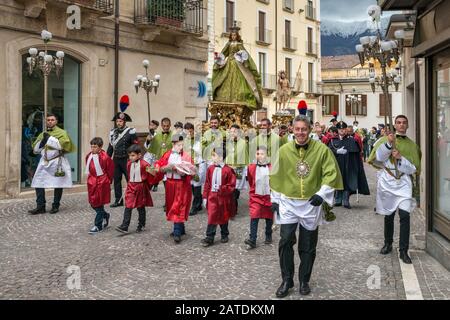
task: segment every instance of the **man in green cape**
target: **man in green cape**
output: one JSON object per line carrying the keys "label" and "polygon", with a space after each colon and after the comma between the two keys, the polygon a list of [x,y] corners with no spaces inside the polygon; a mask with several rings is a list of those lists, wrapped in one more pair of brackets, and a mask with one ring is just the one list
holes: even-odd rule
{"label": "man in green cape", "polygon": [[[171,124],[171,120],[166,117],[161,120],[161,127],[162,131],[156,133],[153,137],[151,136],[148,137],[144,145],[147,151],[154,162],[160,159],[166,151],[172,149],[172,144],[171,137],[172,139]],[[158,186],[157,184],[153,186],[153,191],[157,191]]]}
{"label": "man in green cape", "polygon": [[272,209],[276,213],[275,222],[281,225],[280,231],[279,254],[282,282],[276,293],[276,297],[285,297],[294,285],[294,257],[293,246],[296,242],[296,229],[300,228],[299,235],[298,248],[301,262],[299,269],[300,294],[305,295],[310,293],[309,282],[316,254],[316,248],[318,240],[318,226],[325,222],[322,206],[333,206],[334,190],[343,190],[343,184],[342,177],[336,160],[330,149],[325,144],[308,138],[311,131],[310,121],[299,115],[294,121],[294,128],[295,140],[283,145],[279,151],[279,155],[275,157],[270,178]]}
{"label": "man in green cape", "polygon": [[391,132],[386,136],[378,140],[375,144],[368,160],[370,164],[379,169],[377,176],[376,213],[385,215],[384,228],[384,245],[380,252],[382,254],[387,254],[392,251],[392,247],[394,228],[394,221],[395,213],[398,208],[400,219],[400,236],[399,247],[400,257],[404,263],[411,264],[411,260],[408,254],[410,231],[410,214],[414,209],[416,205],[416,201],[413,195],[414,185],[414,178],[420,174],[421,156],[420,147],[405,135],[408,128],[408,120],[406,116],[402,115],[398,115],[395,119],[394,125],[396,133]]}
{"label": "man in green cape", "polygon": [[50,213],[54,214],[59,211],[60,203],[62,196],[63,188],[72,188],[71,166],[64,154],[73,152],[75,148],[67,132],[57,126],[57,117],[53,114],[48,113],[46,117],[47,130],[39,135],[32,145],[34,153],[42,155],[33,178],[31,187],[35,188],[37,198],[36,200],[37,206],[34,210],[29,210],[29,214],[40,214],[46,212],[45,203],[45,188],[54,188],[54,199]]}
{"label": "man in green cape", "polygon": [[272,132],[272,124],[269,118],[265,118],[261,120],[261,127],[258,134],[251,142],[249,148],[249,156],[251,157],[250,162],[254,162],[254,155],[256,154],[256,150],[258,146],[265,146],[267,149],[267,155],[270,159],[270,163],[274,163],[275,156],[278,156],[278,150],[288,141],[286,135],[280,138],[278,134]]}
{"label": "man in green cape", "polygon": [[226,153],[225,164],[226,164],[233,168],[233,169],[236,174],[236,187],[234,192],[234,196],[236,208],[236,215],[238,211],[238,200],[240,196],[240,191],[245,188],[246,184],[247,168],[248,163],[249,165],[248,149],[248,145],[245,139],[241,138],[241,129],[239,125],[235,124],[230,127],[228,136],[226,142]]}

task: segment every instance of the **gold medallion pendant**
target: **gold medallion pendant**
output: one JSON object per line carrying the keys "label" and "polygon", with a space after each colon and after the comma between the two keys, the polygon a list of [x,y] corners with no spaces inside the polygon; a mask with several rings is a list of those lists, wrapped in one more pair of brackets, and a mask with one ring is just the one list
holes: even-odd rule
{"label": "gold medallion pendant", "polygon": [[311,170],[309,164],[305,161],[298,161],[297,164],[296,168],[297,174],[300,178],[306,178],[309,174]]}

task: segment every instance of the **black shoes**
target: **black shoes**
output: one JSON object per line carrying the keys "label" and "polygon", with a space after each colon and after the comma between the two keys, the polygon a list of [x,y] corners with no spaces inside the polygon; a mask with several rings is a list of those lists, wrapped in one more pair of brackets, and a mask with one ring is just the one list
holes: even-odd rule
{"label": "black shoes", "polygon": [[380,253],[381,254],[385,255],[391,252],[392,250],[392,244],[385,244],[381,250]]}
{"label": "black shoes", "polygon": [[221,243],[227,243],[229,240],[228,236],[223,237],[221,239]]}
{"label": "black shoes", "polygon": [[302,282],[304,283],[300,283],[299,293],[302,295],[308,295],[311,291],[310,286],[309,288],[309,283],[307,282]]}
{"label": "black shoes", "polygon": [[46,211],[45,207],[38,207],[34,209],[28,211],[31,215],[42,214],[46,212]]}
{"label": "black shoes", "polygon": [[249,249],[253,249],[256,248],[256,242],[251,240],[252,239],[246,239],[244,243],[249,246]]}
{"label": "black shoes", "polygon": [[119,226],[115,228],[116,230],[122,233],[128,233],[128,229],[121,226]]}
{"label": "black shoes", "polygon": [[213,245],[214,242],[215,241],[209,238],[205,238],[201,240],[203,247],[208,247],[212,245]]}
{"label": "black shoes", "polygon": [[293,281],[283,281],[279,288],[277,289],[276,293],[276,297],[281,298],[286,297],[289,293],[289,289],[291,289],[294,285]]}
{"label": "black shoes", "polygon": [[406,264],[412,264],[411,258],[409,256],[406,250],[402,250],[401,252],[400,250],[400,259]]}
{"label": "black shoes", "polygon": [[145,226],[138,226],[136,230],[136,233],[140,233],[144,231],[145,231]]}
{"label": "black shoes", "polygon": [[174,242],[178,244],[179,243],[181,242],[181,237],[177,235],[177,236],[172,237],[174,238]]}
{"label": "black shoes", "polygon": [[122,200],[121,202],[120,200],[120,202],[115,202],[109,206],[112,208],[119,207],[124,205]]}
{"label": "black shoes", "polygon": [[348,209],[351,209],[351,207],[349,203],[348,204],[344,204],[344,207]]}
{"label": "black shoes", "polygon": [[59,206],[52,206],[52,208],[49,212],[50,214],[54,214],[58,212],[59,210]]}
{"label": "black shoes", "polygon": [[272,242],[272,237],[270,236],[271,237],[266,237],[265,241],[263,242],[266,244],[272,244],[273,240]]}
{"label": "black shoes", "polygon": [[334,207],[337,207],[342,206],[342,203],[340,202],[338,202],[334,204]]}

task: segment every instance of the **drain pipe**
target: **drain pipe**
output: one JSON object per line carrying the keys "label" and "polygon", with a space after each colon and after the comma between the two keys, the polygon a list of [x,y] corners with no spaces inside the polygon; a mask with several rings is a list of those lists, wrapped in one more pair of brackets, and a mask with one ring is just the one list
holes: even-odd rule
{"label": "drain pipe", "polygon": [[114,77],[114,99],[113,112],[113,116],[116,114],[118,106],[118,88],[119,66],[119,44],[120,46],[119,39],[120,39],[119,34],[119,20],[120,16],[119,9],[119,0],[115,0],[114,6],[115,12],[114,16],[115,18],[115,41],[114,45],[115,51],[115,56]]}

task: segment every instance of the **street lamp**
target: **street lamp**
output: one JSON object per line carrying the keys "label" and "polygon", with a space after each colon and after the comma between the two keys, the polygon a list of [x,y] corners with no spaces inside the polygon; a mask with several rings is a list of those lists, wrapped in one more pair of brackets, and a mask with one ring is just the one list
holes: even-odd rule
{"label": "street lamp", "polygon": [[[366,63],[364,62],[369,61],[369,82],[374,93],[377,85],[382,88],[385,100],[385,105],[389,109],[385,113],[385,125],[389,122],[390,131],[393,129],[392,120],[392,111],[391,102],[389,98],[389,86],[393,85],[397,92],[401,81],[400,66],[400,56],[403,45],[404,34],[403,30],[399,30],[394,33],[397,40],[383,40],[381,35],[380,24],[381,9],[378,5],[373,5],[368,8],[368,13],[377,24],[377,36],[365,36],[360,38],[360,43],[355,48],[358,54],[360,61],[362,67]],[[376,75],[375,64],[377,60],[381,67],[381,75]],[[393,69],[389,72],[387,70],[388,67]]]}
{"label": "street lamp", "polygon": [[150,92],[154,91],[155,95],[157,94],[157,90],[159,86],[160,80],[160,75],[156,75],[155,74],[154,79],[149,79],[148,71],[149,65],[149,60],[142,60],[142,64],[145,69],[145,76],[139,74],[134,82],[134,86],[137,94],[139,90],[139,88],[143,88],[147,95],[148,117],[148,123],[150,124],[151,120],[150,109]]}
{"label": "street lamp", "polygon": [[44,42],[44,51],[40,51],[33,47],[28,50],[30,56],[26,60],[28,64],[28,71],[30,75],[37,69],[41,70],[44,77],[44,107],[43,130],[44,132],[47,131],[46,116],[47,118],[48,99],[47,93],[48,87],[48,77],[54,68],[58,80],[63,68],[64,55],[65,55],[63,51],[57,51],[55,56],[48,54],[47,46],[48,42],[52,39],[52,34],[46,30],[41,31],[41,38]]}
{"label": "street lamp", "polygon": [[[356,122],[357,120],[356,115],[357,117],[357,111],[359,106],[362,101],[362,97],[359,93],[358,95],[354,94],[356,90],[355,90],[354,86],[352,90],[353,94],[347,96],[346,101],[350,103],[351,107],[351,112],[354,113],[355,119]],[[357,108],[355,110],[354,108],[354,104],[356,103]]]}

